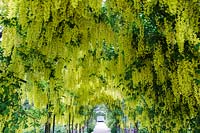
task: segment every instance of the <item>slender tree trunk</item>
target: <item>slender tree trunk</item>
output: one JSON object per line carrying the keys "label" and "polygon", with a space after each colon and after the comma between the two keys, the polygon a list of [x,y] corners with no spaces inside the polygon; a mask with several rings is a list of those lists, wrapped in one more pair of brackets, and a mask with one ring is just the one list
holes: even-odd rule
{"label": "slender tree trunk", "polygon": [[88,130],[89,124],[89,120],[87,120],[87,132],[89,132],[89,128]]}
{"label": "slender tree trunk", "polygon": [[118,133],[118,125],[119,124],[115,123],[115,129],[116,133]]}
{"label": "slender tree trunk", "polygon": [[54,113],[53,120],[53,133],[55,133],[55,117],[56,115]]}
{"label": "slender tree trunk", "polygon": [[72,133],[73,133],[74,127],[74,114],[72,114]]}
{"label": "slender tree trunk", "polygon": [[135,124],[135,126],[134,133],[138,133],[138,120]]}
{"label": "slender tree trunk", "polygon": [[47,96],[48,98],[48,102],[46,108],[48,113],[47,116],[47,122],[45,124],[45,133],[50,133],[51,127],[51,117],[52,113],[50,111],[49,113],[49,108],[51,107],[49,107],[51,102],[50,102],[49,98],[50,100],[50,88],[48,88]]}
{"label": "slender tree trunk", "polygon": [[78,133],[78,124],[76,122],[75,127],[75,133]]}
{"label": "slender tree trunk", "polygon": [[118,128],[119,129],[117,129],[119,133],[121,133],[121,128],[119,123]]}
{"label": "slender tree trunk", "polygon": [[82,128],[80,123],[79,126],[79,133],[81,133],[81,128]]}
{"label": "slender tree trunk", "polygon": [[69,123],[68,127],[69,129],[69,133],[71,133],[71,129],[70,126],[71,122],[70,124],[71,120],[71,113],[69,111]]}
{"label": "slender tree trunk", "polygon": [[69,130],[67,126],[66,127],[66,133],[69,133]]}
{"label": "slender tree trunk", "polygon": [[51,121],[51,113],[49,111],[47,121],[45,124],[45,133],[50,133]]}

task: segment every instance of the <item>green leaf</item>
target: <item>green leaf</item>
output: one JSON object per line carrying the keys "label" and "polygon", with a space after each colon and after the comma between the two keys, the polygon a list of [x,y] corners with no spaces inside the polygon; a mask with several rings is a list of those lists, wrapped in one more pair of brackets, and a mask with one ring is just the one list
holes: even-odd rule
{"label": "green leaf", "polygon": [[200,46],[200,43],[199,43],[195,45],[194,48],[197,52],[198,51]]}
{"label": "green leaf", "polygon": [[4,131],[4,133],[9,133],[10,131],[8,127],[6,127]]}
{"label": "green leaf", "polygon": [[196,69],[198,70],[195,70],[196,73],[200,74],[200,69]]}
{"label": "green leaf", "polygon": [[3,111],[3,115],[8,115],[10,110],[7,108]]}
{"label": "green leaf", "polygon": [[26,124],[25,123],[24,128],[28,128],[28,124]]}
{"label": "green leaf", "polygon": [[195,79],[196,84],[200,84],[200,80],[199,79]]}

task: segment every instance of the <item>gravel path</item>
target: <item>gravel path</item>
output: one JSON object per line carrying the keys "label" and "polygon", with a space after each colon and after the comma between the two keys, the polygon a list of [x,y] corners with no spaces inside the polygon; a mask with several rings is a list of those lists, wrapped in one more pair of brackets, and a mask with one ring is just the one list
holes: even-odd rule
{"label": "gravel path", "polygon": [[111,133],[109,128],[108,128],[104,122],[97,122],[95,127],[93,131],[93,133]]}

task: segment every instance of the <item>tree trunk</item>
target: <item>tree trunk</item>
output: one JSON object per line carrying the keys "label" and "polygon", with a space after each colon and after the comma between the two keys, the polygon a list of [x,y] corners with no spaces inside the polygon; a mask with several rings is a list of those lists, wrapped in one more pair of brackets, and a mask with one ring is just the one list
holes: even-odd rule
{"label": "tree trunk", "polygon": [[79,133],[81,133],[81,129],[82,131],[81,127],[82,128],[80,123],[79,126]]}
{"label": "tree trunk", "polygon": [[72,116],[72,133],[73,133],[74,129],[74,113]]}
{"label": "tree trunk", "polygon": [[[50,133],[51,125],[51,114],[53,113],[49,112],[48,113],[47,118],[47,122],[45,124],[45,133]],[[48,111],[49,105],[47,105],[46,109],[47,108]]]}
{"label": "tree trunk", "polygon": [[88,126],[89,128],[89,120],[87,120],[87,129],[86,127],[87,131],[88,133],[89,131]]}
{"label": "tree trunk", "polygon": [[75,133],[79,132],[78,131],[78,124],[76,122],[75,127]]}
{"label": "tree trunk", "polygon": [[68,124],[69,133],[71,133],[71,129],[70,126],[71,122],[70,124],[71,120],[71,113],[69,113],[69,126]]}
{"label": "tree trunk", "polygon": [[45,132],[46,133],[50,133],[51,125],[51,113],[49,111],[48,116],[48,118],[46,123]]}
{"label": "tree trunk", "polygon": [[53,133],[55,133],[55,115],[54,113],[53,120]]}
{"label": "tree trunk", "polygon": [[138,124],[138,120],[135,124],[135,126],[134,133],[138,133],[138,127],[139,129]]}

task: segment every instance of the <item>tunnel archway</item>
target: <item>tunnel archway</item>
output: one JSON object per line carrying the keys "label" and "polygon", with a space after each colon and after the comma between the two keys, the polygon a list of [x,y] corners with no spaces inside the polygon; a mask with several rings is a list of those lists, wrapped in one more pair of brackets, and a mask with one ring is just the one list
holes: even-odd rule
{"label": "tunnel archway", "polygon": [[[3,26],[2,42],[0,42],[0,101],[0,131],[5,132],[20,132],[25,128],[31,128],[36,132],[41,127],[48,133],[53,130],[56,124],[62,124],[68,127],[68,133],[75,128],[85,126],[95,106],[102,103],[106,104],[109,110],[119,109],[121,114],[117,117],[120,127],[125,128],[133,123],[140,123],[140,127],[147,129],[152,132],[162,131],[173,132],[199,131],[200,99],[199,91],[200,85],[200,71],[199,58],[200,41],[199,26],[200,6],[198,0],[176,0],[170,1],[148,0],[106,0],[102,6],[102,0],[58,0],[44,1],[36,0],[32,1],[18,0],[3,0],[0,4],[0,19],[0,26]],[[13,126],[18,122],[18,126]]]}

